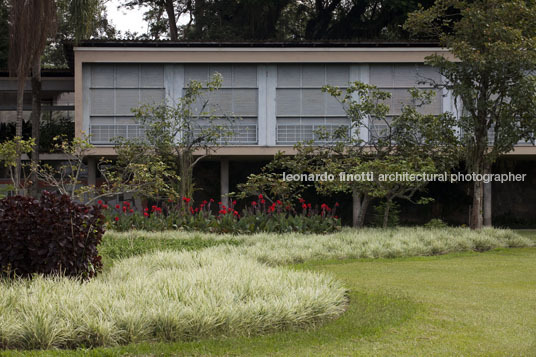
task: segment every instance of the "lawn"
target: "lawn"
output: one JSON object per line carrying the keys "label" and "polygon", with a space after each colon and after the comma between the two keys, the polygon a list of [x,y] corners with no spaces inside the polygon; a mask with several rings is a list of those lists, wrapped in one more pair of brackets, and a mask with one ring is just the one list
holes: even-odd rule
{"label": "lawn", "polygon": [[[483,253],[469,252],[457,252],[439,256],[383,259],[327,260],[291,265],[292,269],[324,272],[341,281],[349,289],[350,303],[348,310],[342,317],[314,329],[288,331],[253,337],[217,338],[186,342],[133,344],[121,347],[78,351],[79,355],[196,355],[380,355],[388,356],[397,355],[436,355],[529,356],[536,354],[536,248],[501,248]],[[73,351],[47,351],[24,354],[29,355],[73,355]],[[527,237],[534,237],[532,232],[522,232]],[[15,351],[5,355],[19,355]]]}

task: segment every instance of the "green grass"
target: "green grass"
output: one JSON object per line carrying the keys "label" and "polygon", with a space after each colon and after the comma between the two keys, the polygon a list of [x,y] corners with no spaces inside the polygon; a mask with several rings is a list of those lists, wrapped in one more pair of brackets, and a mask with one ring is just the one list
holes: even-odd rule
{"label": "green grass", "polygon": [[[472,250],[494,249],[485,253],[469,252],[458,249],[448,252],[436,246],[430,251],[445,255],[425,256],[430,252],[426,233],[422,233],[415,242],[420,242],[419,249],[406,251],[421,253],[413,257],[387,258],[353,254],[364,258],[356,260],[340,260],[339,252],[350,252],[357,247],[371,247],[367,239],[360,245],[344,243],[344,249],[319,256],[319,249],[338,246],[328,240],[334,236],[321,236],[314,238],[293,236],[307,253],[304,264],[292,265],[295,270],[311,270],[326,273],[341,281],[350,291],[350,302],[347,312],[337,319],[312,329],[278,332],[256,337],[222,337],[171,343],[143,343],[111,348],[71,351],[4,352],[6,356],[25,355],[91,356],[158,355],[168,356],[213,355],[240,355],[301,356],[318,355],[341,356],[347,355],[368,356],[449,356],[453,355],[498,356],[536,356],[536,248],[508,249],[504,247],[532,244],[530,240],[536,240],[536,232],[520,232],[526,239],[521,239],[510,231],[501,231],[485,237],[470,236],[471,245],[453,245],[441,238],[442,247],[467,247]],[[260,241],[267,243],[268,237],[208,237],[200,238],[219,241],[231,238],[235,240],[235,247],[221,246],[209,249],[219,251],[232,251],[237,254],[255,253]],[[276,252],[285,253],[284,262],[290,257],[295,262],[301,259],[293,249],[290,253],[283,252],[286,246],[273,236],[274,243],[267,245],[269,254],[253,256],[259,260],[274,256]],[[379,244],[389,252],[401,252],[396,246],[410,247],[406,230],[397,235],[395,230],[388,236],[401,244]],[[453,240],[459,243],[459,236],[466,231],[454,230]],[[280,264],[282,260],[276,259],[271,263]]]}
{"label": "green grass", "polygon": [[[93,356],[152,355],[158,356],[233,355],[308,356],[312,355],[341,356],[349,355],[360,356],[532,356],[536,355],[536,248],[503,249],[482,253],[458,253],[441,256],[319,263],[308,263],[294,268],[326,272],[343,281],[351,291],[351,301],[348,311],[340,318],[313,330],[280,332],[263,336],[213,339],[176,343],[134,344],[117,348],[80,351],[37,352],[24,355]],[[8,356],[17,355],[11,351]]]}

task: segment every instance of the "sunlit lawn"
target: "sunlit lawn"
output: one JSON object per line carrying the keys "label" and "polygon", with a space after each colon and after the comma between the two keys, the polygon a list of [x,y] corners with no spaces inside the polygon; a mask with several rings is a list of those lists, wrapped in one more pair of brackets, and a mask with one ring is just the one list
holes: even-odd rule
{"label": "sunlit lawn", "polygon": [[[341,261],[326,261],[293,266],[297,269],[311,269],[327,272],[342,280],[350,290],[352,302],[348,311],[340,318],[314,330],[283,332],[264,336],[220,339],[173,343],[148,343],[114,348],[77,351],[79,355],[234,355],[277,355],[288,356],[329,355],[432,356],[470,355],[493,356],[536,356],[536,248],[502,249],[484,253],[455,253],[443,256],[389,259]],[[24,355],[73,355],[73,351],[44,351]],[[534,237],[534,232],[524,231],[524,235]],[[12,351],[6,355],[17,355]]]}

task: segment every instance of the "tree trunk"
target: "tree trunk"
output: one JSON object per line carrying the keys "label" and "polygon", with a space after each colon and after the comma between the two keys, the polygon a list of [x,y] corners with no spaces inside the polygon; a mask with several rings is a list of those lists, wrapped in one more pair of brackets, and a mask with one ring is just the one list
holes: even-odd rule
{"label": "tree trunk", "polygon": [[[16,118],[16,137],[22,138],[23,112],[24,95],[25,77],[18,79],[17,97]],[[17,195],[20,193],[21,185],[21,170],[22,166],[21,161],[21,154],[20,146],[17,147],[15,173],[14,178],[15,192]]]}
{"label": "tree trunk", "polygon": [[[484,211],[483,225],[486,227],[492,227],[492,182],[487,182],[489,183],[484,183],[483,196],[483,213]],[[485,168],[485,174],[491,174],[491,165],[487,164]]]}
{"label": "tree trunk", "polygon": [[364,194],[363,197],[363,199],[361,203],[361,210],[359,214],[358,222],[358,226],[359,228],[363,228],[364,226],[365,219],[368,208],[368,206],[370,202],[370,197],[368,194]]}
{"label": "tree trunk", "polygon": [[178,33],[176,21],[175,16],[173,0],[165,0],[165,7],[169,22],[169,32],[170,38],[173,42],[178,40]]}
{"label": "tree trunk", "polygon": [[482,181],[477,181],[475,180],[473,184],[473,199],[471,219],[471,229],[481,229],[483,225],[483,218],[482,214],[483,208],[483,204],[482,200],[483,194],[483,185]]}
{"label": "tree trunk", "polygon": [[388,223],[389,213],[392,202],[389,200],[387,201],[386,202],[384,211],[383,222],[383,228],[387,228],[388,227]]}
{"label": "tree trunk", "polygon": [[[41,68],[40,57],[37,57],[32,68],[32,77],[31,81],[32,87],[32,111],[31,115],[32,133],[32,137],[35,141],[35,145],[31,155],[31,160],[32,168],[39,164],[39,152],[40,130],[41,106],[41,89],[42,85],[41,80]],[[39,188],[37,174],[33,171],[31,177],[32,184],[31,191],[31,195],[37,198],[39,194]]]}
{"label": "tree trunk", "polygon": [[352,194],[353,202],[353,208],[352,223],[354,228],[361,228],[364,226],[364,222],[366,214],[370,200],[370,197],[366,194],[361,193],[356,190],[354,190]]}

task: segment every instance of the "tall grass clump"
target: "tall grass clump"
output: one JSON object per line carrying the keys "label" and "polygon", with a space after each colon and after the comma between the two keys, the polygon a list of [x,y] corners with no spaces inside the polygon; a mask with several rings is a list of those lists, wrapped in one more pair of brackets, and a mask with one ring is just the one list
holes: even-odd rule
{"label": "tall grass clump", "polygon": [[[472,251],[481,252],[497,248],[524,247],[534,246],[533,241],[507,229],[484,229],[477,231],[464,228],[446,228],[436,229],[418,227],[414,228],[380,229],[348,229],[332,234],[309,235],[296,233],[282,234],[259,233],[251,235],[226,235],[193,233],[170,231],[156,233],[139,231],[127,233],[107,232],[103,241],[137,240],[142,238],[146,240],[177,240],[181,241],[194,240],[211,241],[215,244],[223,245],[222,249],[229,252],[238,252],[270,265],[291,264],[314,260],[366,258],[388,258],[439,255],[453,252]],[[226,243],[232,241],[232,247]]]}
{"label": "tall grass clump", "polygon": [[239,248],[242,253],[254,258],[258,261],[273,265],[297,263],[314,260],[334,259],[387,258],[440,255],[454,252],[473,251],[482,252],[497,248],[529,247],[535,245],[530,239],[523,237],[511,230],[503,229],[484,229],[477,231],[464,228],[454,228],[432,229],[418,227],[414,228],[344,230],[339,233],[328,235],[303,235],[299,234],[277,235],[258,234],[250,237],[244,236],[244,245]]}
{"label": "tall grass clump", "polygon": [[186,340],[212,336],[250,335],[290,328],[309,327],[340,315],[346,307],[346,292],[340,283],[323,274],[269,267],[249,258],[215,248],[209,248],[199,252],[158,252],[119,261],[107,272],[86,283],[67,277],[49,277],[37,276],[30,280],[5,280],[0,283],[0,348],[38,349],[110,346],[145,341],[169,341]]}

